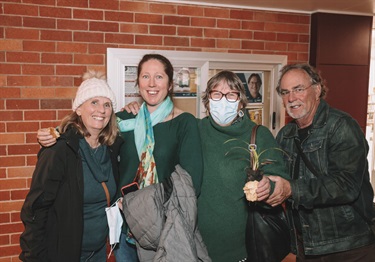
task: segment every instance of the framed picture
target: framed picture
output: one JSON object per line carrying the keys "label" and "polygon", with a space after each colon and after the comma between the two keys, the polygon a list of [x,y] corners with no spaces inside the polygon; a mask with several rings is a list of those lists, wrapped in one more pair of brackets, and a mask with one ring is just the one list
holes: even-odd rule
{"label": "framed picture", "polygon": [[263,123],[263,108],[261,107],[248,107],[247,110],[251,120],[257,124],[260,125],[264,124]]}
{"label": "framed picture", "polygon": [[264,81],[264,76],[263,71],[247,71],[245,72],[234,72],[238,75],[242,82],[245,88],[247,98],[249,103],[263,103],[264,91],[263,85]]}

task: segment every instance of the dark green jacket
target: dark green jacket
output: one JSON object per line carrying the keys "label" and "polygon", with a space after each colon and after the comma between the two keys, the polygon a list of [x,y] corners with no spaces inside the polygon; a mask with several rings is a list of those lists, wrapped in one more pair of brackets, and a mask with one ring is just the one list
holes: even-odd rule
{"label": "dark green jacket", "polygon": [[[372,205],[374,194],[370,183],[367,159],[368,147],[364,134],[356,121],[346,113],[330,107],[325,101],[321,100],[307,138],[301,144],[303,151],[318,173],[318,177],[312,174],[301,159],[300,162],[298,179],[291,181],[292,195],[288,206],[297,210],[301,223],[306,255],[317,255],[343,251],[367,245],[375,241],[368,224],[362,217],[361,214],[369,219],[373,216]],[[293,139],[298,137],[298,128],[296,122],[291,122],[281,129],[276,137],[282,149],[287,152],[290,157],[287,161],[290,174],[294,178],[295,163],[298,153]],[[357,211],[353,206],[357,207]]]}

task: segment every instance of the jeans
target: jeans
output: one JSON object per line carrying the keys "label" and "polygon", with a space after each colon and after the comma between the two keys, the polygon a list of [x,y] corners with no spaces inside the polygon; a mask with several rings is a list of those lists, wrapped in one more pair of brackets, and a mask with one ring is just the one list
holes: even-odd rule
{"label": "jeans", "polygon": [[106,260],[106,246],[105,244],[102,248],[96,251],[81,251],[81,255],[80,262],[105,262]]}
{"label": "jeans", "polygon": [[139,262],[137,253],[136,246],[131,244],[126,241],[126,237],[127,237],[126,233],[121,233],[120,240],[119,244],[117,246],[114,251],[115,255],[116,261],[125,262]]}

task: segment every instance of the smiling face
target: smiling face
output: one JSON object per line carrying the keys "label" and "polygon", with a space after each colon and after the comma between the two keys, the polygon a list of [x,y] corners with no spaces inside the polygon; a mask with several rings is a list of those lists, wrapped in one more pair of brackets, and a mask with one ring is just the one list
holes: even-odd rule
{"label": "smiling face", "polygon": [[93,136],[97,136],[107,125],[110,120],[111,116],[113,112],[112,104],[110,99],[103,97],[95,97],[88,100],[81,105],[76,109],[76,113],[81,117],[83,123],[89,132]]}
{"label": "smiling face", "polygon": [[258,94],[260,87],[260,86],[257,81],[257,77],[256,76],[252,76],[249,81],[248,84],[249,90],[252,97],[256,98]]}
{"label": "smiling face", "polygon": [[143,63],[138,78],[138,83],[140,94],[147,105],[149,112],[151,113],[156,110],[159,105],[164,101],[172,87],[170,84],[170,80],[168,76],[165,71],[164,65],[159,61],[155,59],[151,59]]}
{"label": "smiling face", "polygon": [[[311,80],[308,74],[304,71],[300,69],[294,69],[289,71],[285,74],[281,80],[280,85],[281,91],[289,91],[289,94],[282,96],[283,104],[286,109],[288,114],[294,119],[295,119],[300,128],[308,127],[312,122],[320,101],[321,88],[319,84],[312,84]],[[297,92],[293,92],[296,88],[301,88],[305,90],[297,94]]]}

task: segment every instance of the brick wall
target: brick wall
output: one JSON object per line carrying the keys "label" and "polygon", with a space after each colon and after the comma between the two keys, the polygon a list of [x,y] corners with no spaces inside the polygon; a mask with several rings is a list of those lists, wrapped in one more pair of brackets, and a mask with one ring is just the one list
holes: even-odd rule
{"label": "brick wall", "polygon": [[40,127],[56,126],[61,118],[71,111],[71,104],[82,73],[88,69],[106,69],[106,47],[182,50],[233,53],[262,54],[280,54],[288,56],[288,62],[307,62],[310,36],[310,15],[263,11],[161,3],[147,1],[87,0],[6,0],[0,2],[0,179],[0,262],[9,261],[18,261],[20,232],[24,229],[19,217],[19,212],[29,188],[39,146],[36,141],[36,132]]}

